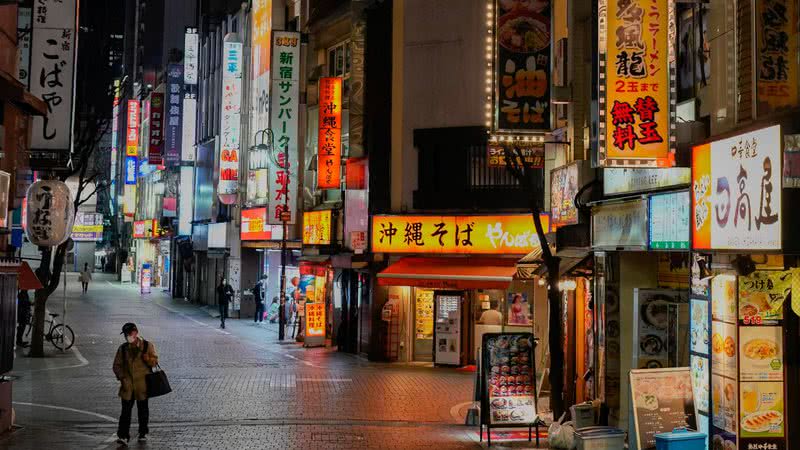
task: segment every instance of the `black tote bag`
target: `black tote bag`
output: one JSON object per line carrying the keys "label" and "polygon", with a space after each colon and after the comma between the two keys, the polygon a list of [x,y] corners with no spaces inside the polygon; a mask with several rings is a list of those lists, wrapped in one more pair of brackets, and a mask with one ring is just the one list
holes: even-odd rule
{"label": "black tote bag", "polygon": [[152,372],[146,375],[145,378],[148,398],[156,397],[168,394],[172,391],[166,373],[157,364]]}

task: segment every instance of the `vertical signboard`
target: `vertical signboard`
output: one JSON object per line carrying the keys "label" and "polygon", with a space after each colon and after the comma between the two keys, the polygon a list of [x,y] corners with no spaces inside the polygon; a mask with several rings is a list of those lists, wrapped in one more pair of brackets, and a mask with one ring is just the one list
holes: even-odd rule
{"label": "vertical signboard", "polygon": [[194,181],[194,168],[190,166],[182,166],[180,169],[180,201],[178,207],[178,235],[183,236],[191,236],[192,232]]}
{"label": "vertical signboard", "polygon": [[294,223],[297,219],[296,207],[297,199],[299,162],[298,157],[299,74],[300,48],[300,33],[295,32],[275,31],[272,37],[272,52],[270,126],[273,131],[277,163],[269,175],[269,210],[267,219],[270,224],[282,224],[281,213],[289,213],[289,223]]}
{"label": "vertical signboard", "polygon": [[149,111],[149,125],[148,162],[151,165],[159,165],[163,164],[163,128],[164,106],[164,93],[153,93],[151,95]]}
{"label": "vertical signboard", "polygon": [[17,79],[27,88],[29,87],[30,73],[31,42],[32,26],[32,9],[29,7],[19,7],[17,15],[18,54],[18,72]]}
{"label": "vertical signboard", "polygon": [[797,57],[798,49],[798,35],[797,31],[798,11],[797,2],[792,0],[757,0],[755,4],[756,56],[757,89],[756,102],[758,116],[795,106],[798,99],[798,70],[800,69]]}
{"label": "vertical signboard", "polygon": [[136,100],[128,100],[127,107],[126,134],[126,156],[138,156],[139,123],[139,102]]}
{"label": "vertical signboard", "polygon": [[494,29],[496,58],[494,62],[495,96],[494,129],[498,131],[545,131],[551,129],[550,78],[552,64],[551,55],[551,18],[552,12],[551,1],[544,0],[535,2],[517,2],[497,1],[495,5],[496,15]]}
{"label": "vertical signboard", "polygon": [[675,165],[672,127],[674,123],[674,96],[670,94],[674,87],[674,49],[672,44],[675,40],[674,0],[599,0],[599,10],[600,112],[598,162],[600,166],[637,167],[669,167]]}
{"label": "vertical signboard", "polygon": [[[117,175],[117,161],[119,150],[119,124],[120,102],[118,88],[117,86],[113,102],[112,113],[111,160],[110,181],[113,186]],[[118,80],[114,82],[118,86]]]}
{"label": "vertical signboard", "polygon": [[174,165],[180,162],[181,155],[182,129],[183,85],[183,66],[179,64],[170,64],[167,69],[167,87],[165,113],[166,117],[166,122],[164,125],[164,138],[163,142],[164,160],[166,164]]}
{"label": "vertical signboard", "polygon": [[195,151],[194,147],[196,126],[196,121],[197,99],[195,93],[186,92],[183,99],[181,153],[180,159],[184,162],[195,162]]}
{"label": "vertical signboard", "polygon": [[252,4],[252,56],[251,61],[252,73],[251,77],[252,95],[252,116],[251,127],[253,131],[263,130],[269,127],[269,115],[270,103],[269,99],[270,79],[271,47],[272,0],[254,0]]}
{"label": "vertical signboard", "polygon": [[184,67],[183,82],[187,85],[197,85],[198,73],[199,54],[198,50],[199,38],[197,28],[187,27],[185,31],[184,42]]}
{"label": "vertical signboard", "polygon": [[342,79],[338,77],[326,77],[319,80],[319,121],[317,175],[317,188],[322,189],[339,189],[341,182],[341,148],[342,126],[341,122],[342,102]]}
{"label": "vertical signboard", "polygon": [[242,43],[234,41],[236,35],[228,35],[223,45],[223,59],[221,123],[220,137],[221,141],[219,168],[218,193],[220,201],[225,204],[235,204],[238,190],[240,141],[240,116],[242,77]]}
{"label": "vertical signboard", "polygon": [[31,139],[31,149],[64,152],[70,152],[72,143],[74,67],[76,39],[75,33],[76,21],[76,0],[38,0],[32,14],[33,31],[32,40],[30,90],[33,95],[43,100],[47,104],[48,113],[46,117],[34,116],[33,121],[33,129]]}
{"label": "vertical signboard", "polygon": [[779,250],[781,246],[781,205],[782,200],[781,141],[780,126],[774,126],[694,147],[692,154],[692,184],[693,248],[700,249],[735,250]]}

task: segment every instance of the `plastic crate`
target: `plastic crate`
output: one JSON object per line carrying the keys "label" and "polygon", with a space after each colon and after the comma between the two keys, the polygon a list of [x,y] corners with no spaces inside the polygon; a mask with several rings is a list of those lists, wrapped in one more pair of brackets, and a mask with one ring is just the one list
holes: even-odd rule
{"label": "plastic crate", "polygon": [[655,434],[656,450],[705,450],[706,434],[704,433],[695,431],[684,428],[676,428],[671,432]]}
{"label": "plastic crate", "polygon": [[619,450],[624,448],[626,432],[616,428],[604,426],[595,426],[580,429],[575,432],[575,442],[577,450]]}

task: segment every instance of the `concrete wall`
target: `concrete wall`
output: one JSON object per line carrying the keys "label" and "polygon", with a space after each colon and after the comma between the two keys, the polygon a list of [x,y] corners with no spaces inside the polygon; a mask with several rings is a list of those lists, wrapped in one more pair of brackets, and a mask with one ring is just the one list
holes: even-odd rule
{"label": "concrete wall", "polygon": [[[629,404],[630,400],[628,379],[632,364],[633,346],[634,341],[633,330],[633,323],[635,316],[633,304],[633,293],[635,288],[657,288],[657,255],[653,253],[635,252],[620,252],[619,265],[620,281],[620,370],[621,376],[620,391],[620,414],[618,428],[625,430],[633,426],[633,422],[629,420]],[[630,429],[629,436],[634,435],[634,430]]]}
{"label": "concrete wall", "polygon": [[418,128],[469,126],[480,126],[484,124],[485,36],[485,0],[396,0],[394,15],[395,30],[393,59],[394,73],[392,163],[392,210],[411,209],[413,192],[417,187],[417,153],[413,145],[413,129]]}

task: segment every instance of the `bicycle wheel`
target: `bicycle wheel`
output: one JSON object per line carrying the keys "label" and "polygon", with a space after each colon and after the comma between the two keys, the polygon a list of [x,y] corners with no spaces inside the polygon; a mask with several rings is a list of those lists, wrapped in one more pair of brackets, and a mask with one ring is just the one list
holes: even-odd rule
{"label": "bicycle wheel", "polygon": [[51,342],[57,349],[66,351],[72,347],[74,343],[74,332],[68,325],[58,324],[51,329],[49,339]]}

